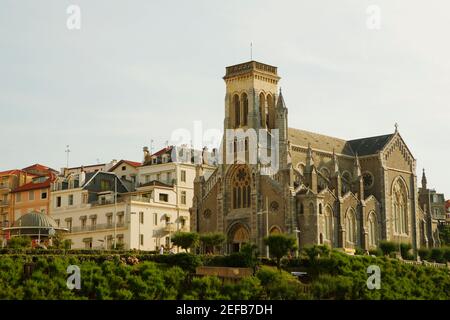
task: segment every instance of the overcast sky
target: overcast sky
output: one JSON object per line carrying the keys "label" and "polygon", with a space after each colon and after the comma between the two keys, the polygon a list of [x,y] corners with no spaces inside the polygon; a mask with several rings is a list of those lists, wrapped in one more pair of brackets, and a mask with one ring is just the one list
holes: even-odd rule
{"label": "overcast sky", "polygon": [[[277,66],[289,115],[289,126],[349,139],[392,133],[395,122],[418,162],[418,171],[426,167],[429,185],[450,196],[449,166],[450,158],[449,132],[450,105],[450,2],[417,0],[287,1],[206,0],[202,1],[122,1],[78,0],[66,1],[2,0],[0,7],[0,113],[2,142],[0,152],[0,170],[24,167],[33,163],[40,163],[59,169],[66,164],[65,145],[70,144],[70,166],[77,166],[119,159],[142,160],[142,147],[154,140],[154,150],[165,145],[174,130],[180,128],[193,129],[193,121],[202,120],[204,129],[223,129],[225,84],[222,79],[226,66],[250,60],[250,42],[253,42],[253,59]],[[72,4],[80,5],[81,13],[81,30],[67,29],[67,7]],[[367,28],[368,5],[377,5],[381,11],[380,30]]]}

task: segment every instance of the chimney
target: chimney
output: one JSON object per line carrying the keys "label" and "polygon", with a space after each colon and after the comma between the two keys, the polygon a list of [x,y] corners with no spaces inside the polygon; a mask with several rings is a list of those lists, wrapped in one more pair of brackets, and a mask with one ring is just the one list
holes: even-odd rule
{"label": "chimney", "polygon": [[84,168],[82,165],[81,170],[81,171],[79,175],[79,187],[82,187],[84,184],[86,180],[86,174],[84,170]]}
{"label": "chimney", "polygon": [[149,152],[149,148],[146,146],[144,146],[143,149],[144,156],[143,159],[143,164],[145,164],[149,162],[150,160],[150,156],[151,156]]}

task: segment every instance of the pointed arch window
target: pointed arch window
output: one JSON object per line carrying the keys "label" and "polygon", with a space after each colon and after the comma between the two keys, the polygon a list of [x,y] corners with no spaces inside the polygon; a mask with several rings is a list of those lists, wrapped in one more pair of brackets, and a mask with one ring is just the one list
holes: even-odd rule
{"label": "pointed arch window", "polygon": [[260,120],[260,124],[263,128],[264,127],[265,121],[265,97],[263,93],[260,93],[259,98],[259,108]]}
{"label": "pointed arch window", "polygon": [[369,246],[371,247],[375,247],[377,244],[378,240],[377,233],[378,235],[377,224],[377,220],[376,216],[374,212],[372,212],[369,214],[368,221],[368,238]]}
{"label": "pointed arch window", "polygon": [[272,128],[271,123],[273,120],[274,122],[274,108],[273,99],[271,95],[269,94],[266,99],[267,99],[267,106],[265,109],[265,121],[266,127],[270,129]]}
{"label": "pointed arch window", "polygon": [[243,124],[244,126],[248,125],[248,98],[246,93],[245,92],[242,96],[243,110]]}
{"label": "pointed arch window", "polygon": [[325,239],[331,241],[332,241],[333,233],[333,216],[331,208],[328,205],[325,209],[325,213],[324,217],[325,221],[325,228],[324,226],[325,232]]}
{"label": "pointed arch window", "polygon": [[314,214],[314,205],[315,204],[311,203],[309,205],[309,214]]}
{"label": "pointed arch window", "polygon": [[235,95],[233,99],[234,112],[235,120],[235,127],[239,127],[240,125],[240,119],[241,115],[240,110],[240,100],[238,95]]}
{"label": "pointed arch window", "polygon": [[248,169],[245,167],[239,167],[234,174],[232,181],[233,193],[233,208],[236,209],[243,208],[247,208],[251,207],[251,178]]}
{"label": "pointed arch window", "polygon": [[352,209],[348,211],[346,217],[346,237],[348,242],[352,243],[356,243],[356,218],[353,209]]}
{"label": "pointed arch window", "polygon": [[395,233],[400,234],[408,234],[408,214],[407,191],[406,187],[404,183],[401,179],[397,179],[393,188],[393,209],[394,229]]}

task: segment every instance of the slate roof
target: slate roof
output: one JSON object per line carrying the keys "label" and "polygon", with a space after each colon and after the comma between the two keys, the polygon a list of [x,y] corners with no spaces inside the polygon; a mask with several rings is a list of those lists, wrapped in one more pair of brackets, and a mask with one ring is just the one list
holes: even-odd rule
{"label": "slate roof", "polygon": [[365,138],[357,139],[348,141],[349,144],[354,153],[362,156],[376,154],[383,149],[386,144],[390,141],[394,134],[387,134],[387,135]]}
{"label": "slate roof", "polygon": [[352,151],[346,140],[320,134],[298,129],[290,128],[288,130],[288,138],[291,142],[293,144],[306,147],[310,144],[313,149],[318,149],[332,153],[334,149],[336,153],[343,154],[353,155]]}
{"label": "slate roof", "polygon": [[358,156],[363,156],[376,154],[384,148],[384,147],[396,133],[379,136],[350,140],[349,141],[329,136],[298,129],[290,128],[288,130],[289,140],[295,145],[306,147],[310,144],[313,149],[320,150],[332,153],[334,151],[339,154],[343,154],[351,156],[360,155]]}

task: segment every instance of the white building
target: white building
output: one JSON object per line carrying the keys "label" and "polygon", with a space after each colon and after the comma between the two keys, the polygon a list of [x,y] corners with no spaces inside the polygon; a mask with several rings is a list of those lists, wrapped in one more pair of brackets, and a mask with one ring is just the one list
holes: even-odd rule
{"label": "white building", "polygon": [[[178,161],[173,161],[169,155],[172,147],[168,147],[152,155],[145,154],[147,159],[140,166],[135,162],[122,160],[117,163],[106,172],[102,171],[72,173],[65,177],[59,177],[52,185],[50,208],[50,214],[59,226],[69,228],[69,233],[64,236],[72,241],[72,249],[88,248],[103,249],[109,249],[114,247],[114,238],[117,246],[125,249],[158,250],[162,245],[167,248],[171,248],[171,235],[177,231],[189,231],[189,222],[190,218],[189,209],[192,205],[193,191],[193,185],[195,177],[195,164]],[[212,172],[214,167],[206,165],[206,172]]]}
{"label": "white building", "polygon": [[94,173],[98,171],[108,172],[110,169],[117,165],[118,161],[114,159],[107,163],[102,163],[94,164],[79,166],[80,167],[61,168],[61,173],[63,176],[67,176],[70,174],[78,174],[82,172],[89,173]]}

